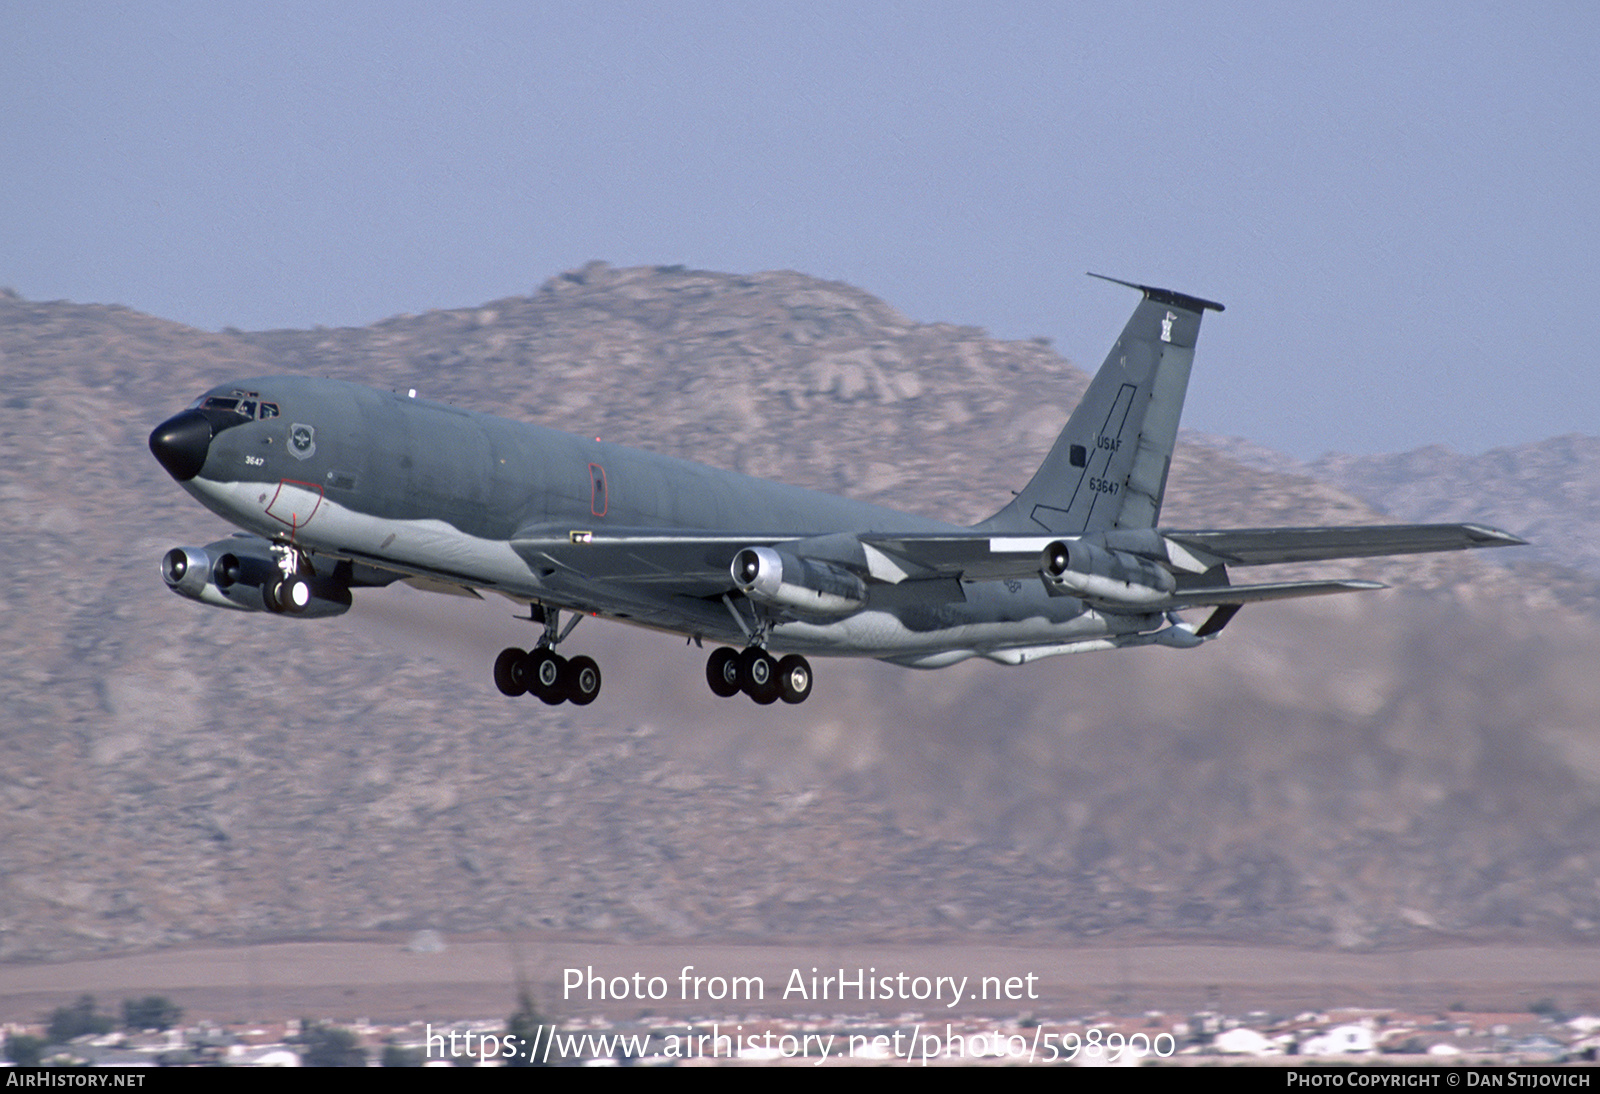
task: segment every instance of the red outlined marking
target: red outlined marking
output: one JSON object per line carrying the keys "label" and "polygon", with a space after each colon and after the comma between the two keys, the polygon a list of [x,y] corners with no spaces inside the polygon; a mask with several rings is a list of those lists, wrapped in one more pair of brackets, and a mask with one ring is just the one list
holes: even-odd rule
{"label": "red outlined marking", "polygon": [[[323,488],[318,484],[286,479],[281,481],[266,509],[266,514],[295,530],[305,527],[317,512],[323,499]],[[302,489],[315,495],[308,513],[300,514],[295,506],[300,503],[284,495],[284,487],[292,487]]]}

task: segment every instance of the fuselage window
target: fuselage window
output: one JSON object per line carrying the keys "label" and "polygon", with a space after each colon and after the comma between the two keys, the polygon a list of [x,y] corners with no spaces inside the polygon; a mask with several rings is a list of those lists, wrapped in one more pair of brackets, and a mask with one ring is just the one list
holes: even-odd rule
{"label": "fuselage window", "polygon": [[280,414],[277,404],[268,402],[264,402],[260,404],[259,413],[259,420],[265,420],[276,417]]}

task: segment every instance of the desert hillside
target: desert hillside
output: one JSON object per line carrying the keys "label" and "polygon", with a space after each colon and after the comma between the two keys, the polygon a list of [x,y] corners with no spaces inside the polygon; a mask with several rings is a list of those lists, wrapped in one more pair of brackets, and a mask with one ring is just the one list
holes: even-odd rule
{"label": "desert hillside", "polygon": [[[1524,565],[1453,556],[1319,568],[1389,581],[1387,592],[1245,609],[1220,640],[1191,653],[1157,649],[920,673],[872,663],[819,661],[817,692],[804,707],[766,709],[709,695],[699,652],[670,637],[587,621],[570,642],[605,666],[607,690],[595,706],[549,708],[495,692],[488,667],[499,647],[533,637],[506,607],[393,589],[362,594],[349,616],[317,622],[219,612],[171,595],[156,572],[163,550],[213,540],[227,530],[169,480],[145,449],[149,429],[215,382],[285,372],[342,377],[964,522],[987,516],[1027,479],[1087,381],[1045,343],[995,341],[976,328],[913,322],[862,290],[786,272],[739,275],[590,264],[522,296],[338,330],[206,333],[120,308],[0,297],[0,555],[0,657],[0,959],[61,958],[187,942],[347,936],[376,930],[573,930],[610,938],[719,939],[1002,937],[1241,939],[1355,948],[1444,937],[1599,939],[1600,633],[1592,559],[1530,556]],[[1180,445],[1163,522],[1181,527],[1472,518],[1541,537],[1568,503],[1558,490],[1520,503],[1495,465],[1463,462],[1447,481],[1453,503],[1398,502],[1423,457],[1389,468],[1353,460],[1281,465],[1225,443]],[[1594,474],[1593,441],[1548,451],[1543,479]]]}

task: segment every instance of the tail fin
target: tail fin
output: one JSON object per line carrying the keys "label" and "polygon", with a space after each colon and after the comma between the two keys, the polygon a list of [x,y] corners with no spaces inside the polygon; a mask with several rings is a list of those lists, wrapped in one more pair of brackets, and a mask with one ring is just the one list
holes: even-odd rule
{"label": "tail fin", "polygon": [[1011,504],[977,527],[980,531],[1031,532],[1040,530],[1067,535],[1123,528],[1152,528],[1158,519],[1203,311],[1223,311],[1223,305],[1166,290],[1103,278],[1141,291],[1144,296],[1038,471]]}

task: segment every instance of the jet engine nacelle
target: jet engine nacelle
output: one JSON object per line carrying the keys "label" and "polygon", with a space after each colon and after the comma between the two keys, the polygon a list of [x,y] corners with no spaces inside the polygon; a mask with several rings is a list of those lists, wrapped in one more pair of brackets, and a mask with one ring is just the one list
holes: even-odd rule
{"label": "jet engine nacelle", "polygon": [[283,611],[306,617],[335,616],[349,610],[352,600],[348,586],[329,576],[296,575],[304,587],[292,590],[288,604],[281,609],[268,601],[268,596],[279,596],[283,574],[267,543],[254,537],[237,536],[200,547],[174,547],[163,556],[161,570],[164,581],[178,595],[213,606],[248,611]]}
{"label": "jet engine nacelle", "polygon": [[756,601],[805,615],[835,617],[851,614],[864,606],[867,596],[865,582],[856,574],[822,561],[802,558],[770,547],[744,548],[736,554],[731,566],[733,580],[741,592]]}
{"label": "jet engine nacelle", "polygon": [[1173,574],[1157,563],[1123,551],[1109,550],[1079,540],[1051,542],[1044,550],[1041,561],[1041,572],[1047,592],[1055,596],[1076,596],[1113,605],[1144,606],[1160,602],[1171,596],[1177,586]]}

